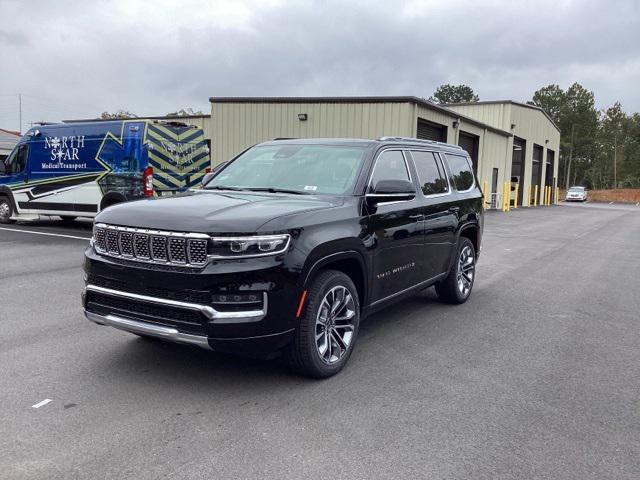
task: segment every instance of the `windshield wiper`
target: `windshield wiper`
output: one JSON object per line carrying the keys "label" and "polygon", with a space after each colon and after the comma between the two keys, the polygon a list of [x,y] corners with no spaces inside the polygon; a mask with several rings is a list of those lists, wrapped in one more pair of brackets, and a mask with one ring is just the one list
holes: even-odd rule
{"label": "windshield wiper", "polygon": [[297,190],[285,189],[281,188],[265,187],[249,187],[244,190],[260,192],[277,193],[283,193],[303,195],[307,195],[310,193]]}
{"label": "windshield wiper", "polygon": [[223,190],[238,191],[242,191],[246,190],[245,188],[230,186],[222,186],[217,185],[213,186],[205,186],[205,190]]}

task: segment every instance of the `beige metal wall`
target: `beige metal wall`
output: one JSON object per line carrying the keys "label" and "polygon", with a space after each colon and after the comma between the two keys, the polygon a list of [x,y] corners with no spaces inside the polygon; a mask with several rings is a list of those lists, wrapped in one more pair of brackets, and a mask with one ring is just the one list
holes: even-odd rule
{"label": "beige metal wall", "polygon": [[[412,104],[408,103],[220,103],[214,102],[212,104],[211,127],[212,137],[212,160],[213,164],[228,160],[250,146],[260,142],[279,137],[308,138],[378,138],[382,136],[414,136],[415,125]],[[297,116],[301,113],[307,113],[307,121],[300,121]]]}
{"label": "beige metal wall", "polygon": [[[506,101],[502,103],[482,103],[450,106],[451,109],[461,114],[487,124],[510,132],[526,141],[524,183],[525,189],[530,185],[533,193],[535,187],[531,185],[533,157],[533,147],[535,143],[543,148],[543,166],[541,174],[545,179],[547,153],[549,149],[555,151],[555,159],[553,176],[557,182],[559,158],[560,133],[542,111]],[[511,161],[511,150],[513,143],[512,140],[508,155],[508,167],[505,171],[510,173],[501,181],[509,181],[510,177]],[[538,202],[542,200],[544,192],[540,189]],[[512,130],[511,125],[516,125]]]}
{"label": "beige metal wall", "polygon": [[[444,113],[415,105],[415,117],[411,136],[415,138],[417,131],[417,119],[421,118],[447,127],[447,143],[458,144],[460,130],[479,137],[478,148],[478,170],[477,175],[481,185],[487,188],[486,194],[490,193],[493,169],[498,167],[498,193],[500,193],[503,182],[510,180],[511,162],[512,137],[498,133],[489,129],[479,126],[455,114],[448,115]],[[457,129],[452,127],[455,120],[459,122]],[[458,112],[467,117],[463,112]],[[502,127],[491,125],[497,128]]]}

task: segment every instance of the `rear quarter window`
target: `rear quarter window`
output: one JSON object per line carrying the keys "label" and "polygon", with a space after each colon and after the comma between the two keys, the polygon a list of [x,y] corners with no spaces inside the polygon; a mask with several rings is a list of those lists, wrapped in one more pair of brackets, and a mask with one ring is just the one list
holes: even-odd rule
{"label": "rear quarter window", "polygon": [[450,170],[450,179],[452,184],[455,185],[456,190],[461,191],[465,191],[471,189],[474,184],[474,176],[470,161],[467,157],[459,155],[445,154],[446,159]]}

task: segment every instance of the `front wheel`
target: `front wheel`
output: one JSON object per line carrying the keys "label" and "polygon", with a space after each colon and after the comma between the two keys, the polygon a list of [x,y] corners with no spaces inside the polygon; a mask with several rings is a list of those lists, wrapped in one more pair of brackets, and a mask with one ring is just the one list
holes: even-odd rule
{"label": "front wheel", "polygon": [[345,366],[353,350],[359,328],[360,308],[357,290],[351,279],[341,271],[327,270],[322,272],[316,277],[308,291],[306,308],[289,350],[289,358],[292,368],[299,373],[316,378],[326,378],[336,374]]}
{"label": "front wheel", "polygon": [[474,246],[470,239],[461,236],[458,245],[456,258],[452,265],[448,275],[445,279],[435,285],[438,296],[443,302],[455,304],[461,304],[467,301],[471,293],[475,278],[476,255]]}
{"label": "front wheel", "polygon": [[4,197],[0,197],[0,224],[7,224],[15,222],[11,218],[13,211],[11,203],[8,198],[3,196]]}

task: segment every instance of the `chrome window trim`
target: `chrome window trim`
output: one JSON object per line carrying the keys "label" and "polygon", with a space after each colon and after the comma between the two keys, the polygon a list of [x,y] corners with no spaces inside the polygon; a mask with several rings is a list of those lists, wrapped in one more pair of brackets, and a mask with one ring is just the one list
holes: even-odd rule
{"label": "chrome window trim", "polygon": [[372,186],[371,183],[376,168],[381,155],[389,151],[396,151],[400,152],[403,158],[405,166],[409,179],[408,181],[413,184],[413,180],[405,152],[403,148],[395,147],[387,148],[380,151],[375,158],[373,167],[370,174],[366,185],[365,194],[366,195],[368,190]]}

